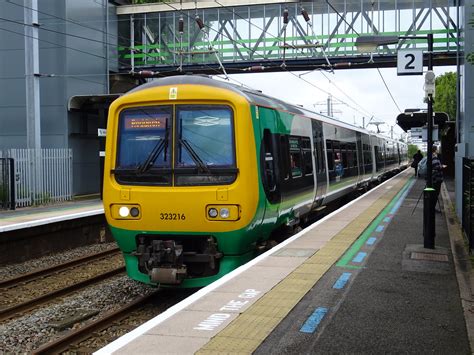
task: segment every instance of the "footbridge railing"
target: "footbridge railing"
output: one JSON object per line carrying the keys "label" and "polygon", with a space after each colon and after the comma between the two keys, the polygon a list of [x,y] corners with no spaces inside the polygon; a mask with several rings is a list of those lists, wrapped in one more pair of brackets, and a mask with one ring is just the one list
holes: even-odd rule
{"label": "footbridge railing", "polygon": [[[119,12],[119,66],[124,70],[152,69],[164,72],[196,67],[214,67],[222,62],[229,71],[240,72],[258,69],[251,66],[265,66],[300,65],[306,69],[310,66],[325,66],[325,53],[333,63],[356,61],[362,57],[355,49],[355,37],[367,34],[400,35],[400,36],[434,34],[434,59],[449,64],[455,63],[456,52],[463,48],[457,21],[459,9],[454,0],[426,1],[422,0],[392,1],[341,0],[343,1],[278,3],[244,6],[226,6],[215,0],[215,7],[180,10],[179,2],[166,3],[159,6],[169,11],[147,12],[151,8],[143,5],[143,13],[137,13],[137,6],[127,14],[126,7]],[[398,44],[379,48],[375,56],[392,60],[398,48],[426,48],[426,41],[414,40],[403,40]]]}

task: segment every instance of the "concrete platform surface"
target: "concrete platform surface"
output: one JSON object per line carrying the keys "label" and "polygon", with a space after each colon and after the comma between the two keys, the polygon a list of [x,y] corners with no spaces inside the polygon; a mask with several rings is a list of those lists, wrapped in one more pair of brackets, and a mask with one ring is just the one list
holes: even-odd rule
{"label": "concrete platform surface", "polygon": [[22,208],[11,211],[0,211],[0,233],[15,230],[39,226],[47,224],[102,214],[104,213],[102,202],[100,199],[93,199],[89,200],[73,201],[55,205]]}

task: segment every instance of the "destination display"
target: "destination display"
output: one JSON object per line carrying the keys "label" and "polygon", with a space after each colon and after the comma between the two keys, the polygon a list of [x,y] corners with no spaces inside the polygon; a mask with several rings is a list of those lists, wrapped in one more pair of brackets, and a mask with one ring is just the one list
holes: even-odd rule
{"label": "destination display", "polygon": [[141,116],[133,115],[135,116],[125,118],[125,128],[128,130],[145,130],[162,129],[166,127],[166,123],[170,116],[166,115],[154,116],[149,115],[145,116]]}

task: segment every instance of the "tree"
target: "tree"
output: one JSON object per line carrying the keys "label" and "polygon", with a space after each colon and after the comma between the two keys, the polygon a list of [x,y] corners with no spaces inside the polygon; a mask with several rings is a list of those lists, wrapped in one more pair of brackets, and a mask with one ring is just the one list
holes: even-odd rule
{"label": "tree", "polygon": [[419,149],[420,148],[416,145],[410,144],[408,146],[408,158],[411,160],[413,156]]}
{"label": "tree", "polygon": [[448,114],[450,120],[456,120],[456,104],[457,100],[456,95],[456,73],[452,72],[448,72],[436,78],[436,90],[434,103],[433,110],[436,112],[444,112]]}

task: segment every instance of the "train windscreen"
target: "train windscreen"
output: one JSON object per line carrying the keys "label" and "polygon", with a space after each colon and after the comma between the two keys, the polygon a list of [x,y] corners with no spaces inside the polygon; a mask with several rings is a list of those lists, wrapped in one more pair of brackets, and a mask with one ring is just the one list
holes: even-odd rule
{"label": "train windscreen", "polygon": [[148,185],[194,185],[227,184],[235,180],[237,170],[235,160],[233,121],[233,112],[230,107],[219,105],[172,105],[168,106],[141,107],[125,109],[120,113],[119,122],[118,152],[114,171],[118,183]]}
{"label": "train windscreen", "polygon": [[223,184],[233,182],[236,170],[233,131],[233,112],[228,106],[208,105],[178,105],[176,111],[176,125],[177,129],[176,136],[175,179],[175,185],[182,185]]}

